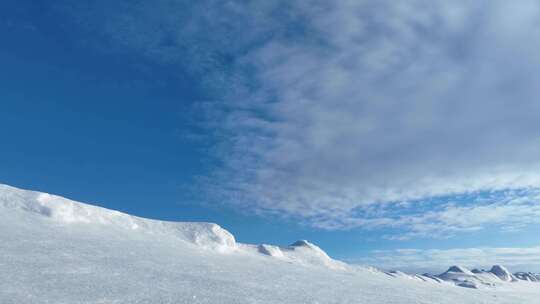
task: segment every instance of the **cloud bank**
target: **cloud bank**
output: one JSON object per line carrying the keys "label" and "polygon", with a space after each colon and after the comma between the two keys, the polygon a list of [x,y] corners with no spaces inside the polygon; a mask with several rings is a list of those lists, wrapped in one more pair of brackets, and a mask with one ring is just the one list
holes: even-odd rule
{"label": "cloud bank", "polygon": [[[114,46],[132,50],[160,63],[180,66],[193,72],[218,97],[203,107],[208,115],[205,124],[213,130],[220,142],[215,152],[221,164],[203,188],[217,200],[257,213],[270,213],[300,219],[310,225],[327,229],[397,227],[406,231],[401,237],[425,236],[437,225],[443,234],[479,229],[496,223],[511,230],[534,221],[539,212],[536,188],[540,187],[540,86],[535,82],[540,76],[540,37],[540,3],[530,0],[513,3],[506,1],[310,1],[293,2],[241,1],[201,1],[190,6],[174,1],[142,2],[104,12],[104,32]],[[486,193],[496,193],[490,200],[479,201]],[[512,223],[516,216],[523,220],[521,224]],[[523,195],[525,202],[516,203]]]}
{"label": "cloud bank", "polygon": [[[534,36],[540,15],[538,2],[526,1],[518,5],[500,1],[481,2],[383,1],[343,1],[333,3],[310,1],[298,3],[291,10],[305,17],[302,39],[287,37],[271,39],[242,58],[243,62],[255,70],[251,76],[260,84],[232,115],[226,128],[234,134],[226,160],[230,170],[225,181],[231,200],[261,211],[274,211],[306,218],[315,225],[331,228],[349,227],[348,222],[370,225],[367,213],[384,214],[391,204],[470,192],[536,187],[540,186],[540,147],[537,117],[540,112],[539,87],[534,83],[540,72],[540,40]],[[428,216],[441,223],[453,212],[481,211],[485,207],[489,219],[490,206],[445,208],[436,214],[427,213],[410,221],[422,221]],[[249,126],[256,131],[246,132]]]}

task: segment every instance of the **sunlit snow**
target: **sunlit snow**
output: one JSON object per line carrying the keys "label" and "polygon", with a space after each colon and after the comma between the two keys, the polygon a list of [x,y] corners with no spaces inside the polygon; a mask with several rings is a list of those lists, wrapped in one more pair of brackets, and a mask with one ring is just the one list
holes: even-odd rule
{"label": "sunlit snow", "polygon": [[471,270],[456,265],[440,276],[428,275],[410,275],[398,271],[386,272],[369,267],[351,265],[332,259],[320,248],[305,240],[295,242],[289,246],[255,245],[237,243],[233,235],[216,224],[204,223],[178,223],[149,220],[102,208],[72,201],[57,196],[0,185],[0,303],[256,303],[516,303],[540,301],[540,283],[533,282],[540,277],[531,273],[510,274],[503,266],[496,266],[489,271]]}

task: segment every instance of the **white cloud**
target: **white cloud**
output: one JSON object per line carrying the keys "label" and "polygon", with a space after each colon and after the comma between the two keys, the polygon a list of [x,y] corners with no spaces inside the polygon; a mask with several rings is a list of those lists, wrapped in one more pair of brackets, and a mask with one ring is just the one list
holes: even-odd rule
{"label": "white cloud", "polygon": [[525,230],[533,225],[540,225],[540,191],[535,190],[499,191],[484,193],[472,193],[465,196],[457,196],[441,197],[411,202],[379,204],[357,209],[352,213],[344,214],[340,217],[325,218],[311,224],[323,229],[344,229],[361,228],[365,230],[372,230],[384,228],[390,231],[382,237],[392,240],[407,240],[420,237],[425,238],[446,238],[455,236],[461,233],[479,231],[489,228],[493,233],[514,232]]}
{"label": "white cloud", "polygon": [[532,189],[540,187],[540,128],[538,124],[540,89],[536,82],[540,75],[540,37],[536,32],[540,18],[540,3],[527,0],[516,3],[505,1],[323,1],[313,0],[291,2],[252,1],[247,4],[238,2],[202,1],[188,8],[180,2],[168,1],[146,3],[103,11],[116,18],[106,18],[103,27],[117,46],[130,49],[158,62],[186,67],[224,96],[220,103],[210,103],[211,121],[206,121],[221,135],[218,156],[224,165],[204,188],[227,203],[258,213],[272,213],[299,218],[312,225],[328,229],[394,227],[405,229],[404,237],[430,235],[435,224],[443,235],[482,228],[497,222],[507,229],[520,229],[511,222],[518,216],[525,223],[537,223],[538,200],[531,200],[525,205],[515,205],[507,201],[492,200],[483,203],[447,205],[448,201],[433,198],[469,193],[510,189]]}
{"label": "white cloud", "polygon": [[[226,126],[234,135],[227,159],[231,169],[224,182],[234,204],[240,202],[258,210],[272,210],[307,218],[315,225],[336,228],[348,221],[385,226],[385,219],[372,220],[351,215],[355,209],[369,209],[370,205],[479,191],[540,186],[540,166],[537,116],[540,112],[539,89],[534,80],[540,73],[540,62],[535,54],[540,50],[540,39],[533,34],[540,12],[539,4],[531,1],[515,6],[498,0],[482,6],[468,2],[445,3],[428,1],[342,1],[329,4],[311,1],[298,4],[293,8],[308,16],[306,23],[308,37],[304,39],[272,39],[244,57],[244,63],[256,69],[255,78],[263,86],[255,92],[264,96],[245,100],[241,107],[255,109],[263,112],[258,132],[246,133],[242,117]],[[476,221],[479,226],[504,219],[503,212],[518,212],[516,207],[494,205],[495,213],[487,206],[461,208],[455,207],[424,215],[419,219],[432,217],[440,224],[452,224],[446,218],[473,211],[483,214],[484,223]],[[424,229],[411,219],[413,231]],[[476,228],[457,225],[460,230]]]}
{"label": "white cloud", "polygon": [[406,239],[417,236],[442,237],[451,235],[461,232],[482,230],[487,227],[491,228],[493,232],[513,232],[522,230],[533,224],[540,224],[540,194],[537,192],[523,192],[518,194],[511,192],[500,194],[493,198],[488,198],[487,201],[470,203],[466,206],[460,206],[454,203],[446,205],[441,209],[432,210],[419,214],[404,216],[400,216],[395,225],[400,225],[404,228],[404,232],[398,235],[391,236],[394,238],[401,239]]}

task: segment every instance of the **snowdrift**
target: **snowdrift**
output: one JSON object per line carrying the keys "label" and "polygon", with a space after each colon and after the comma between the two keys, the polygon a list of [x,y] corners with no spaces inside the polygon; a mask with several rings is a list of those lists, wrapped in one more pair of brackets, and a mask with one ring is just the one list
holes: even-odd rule
{"label": "snowdrift", "polygon": [[192,223],[170,222],[146,219],[107,209],[78,202],[50,194],[23,190],[0,184],[0,207],[26,212],[45,217],[59,224],[76,224],[101,225],[110,227],[137,231],[141,233],[170,235],[182,240],[202,247],[206,247],[224,251],[234,249],[236,245],[234,236],[226,230],[214,223]]}
{"label": "snowdrift", "polygon": [[[38,192],[19,189],[5,185],[0,185],[0,207],[17,211],[30,213],[34,215],[44,217],[56,223],[68,225],[73,224],[106,226],[110,229],[130,230],[136,233],[155,235],[164,235],[171,236],[199,247],[225,252],[229,252],[241,250],[252,251],[253,245],[237,244],[234,237],[231,233],[214,223],[186,222],[172,222],[153,220],[138,217],[112,210],[70,200],[59,196]],[[264,244],[257,246],[257,251],[261,254],[299,264],[344,269],[346,264],[332,259],[319,247],[305,240],[299,240],[289,246],[281,247]]]}

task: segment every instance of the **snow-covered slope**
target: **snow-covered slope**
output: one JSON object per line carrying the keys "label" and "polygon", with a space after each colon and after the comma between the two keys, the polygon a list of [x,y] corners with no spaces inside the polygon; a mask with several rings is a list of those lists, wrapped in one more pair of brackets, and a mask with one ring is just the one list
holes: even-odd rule
{"label": "snow-covered slope", "polygon": [[235,248],[236,243],[233,235],[216,224],[208,223],[186,223],[168,222],[145,219],[129,215],[116,211],[77,202],[53,195],[30,191],[24,191],[0,184],[0,206],[15,211],[24,211],[49,218],[52,222],[60,224],[72,224],[76,223],[105,226],[111,229],[120,229],[138,231],[139,233],[168,235],[176,237],[184,241],[196,244],[202,247],[208,247],[220,250],[230,250]]}
{"label": "snow-covered slope", "polygon": [[476,290],[456,287],[452,284],[444,284],[442,279],[419,276],[410,277],[397,271],[391,275],[372,268],[348,265],[330,258],[323,250],[307,241],[298,241],[289,246],[255,245],[237,243],[231,234],[217,225],[208,223],[177,223],[149,220],[43,193],[21,190],[0,184],[0,304],[19,303],[457,303],[517,303],[540,297],[540,292],[537,283],[524,281],[514,282],[501,282],[499,287]]}

